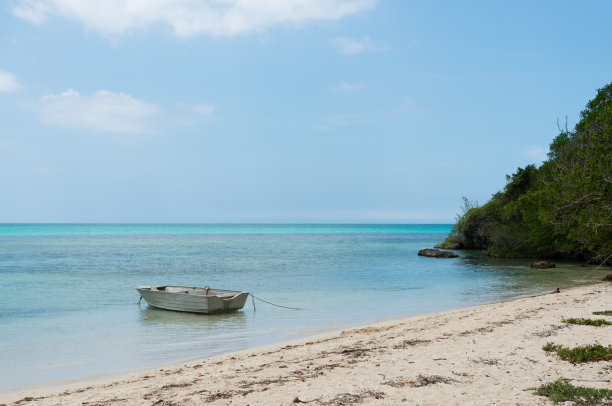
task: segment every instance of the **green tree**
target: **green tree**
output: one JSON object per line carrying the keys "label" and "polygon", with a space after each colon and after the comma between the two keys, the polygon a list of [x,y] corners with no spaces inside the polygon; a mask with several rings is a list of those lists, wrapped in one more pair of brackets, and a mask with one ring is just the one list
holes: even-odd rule
{"label": "green tree", "polygon": [[464,198],[465,204],[464,213],[458,217],[452,232],[444,243],[448,246],[459,243],[466,248],[489,250],[490,254],[497,256],[560,256],[577,258],[594,251],[606,254],[612,252],[612,83],[598,90],[596,97],[587,103],[585,110],[581,112],[581,119],[573,131],[563,130],[551,143],[547,161],[539,168],[529,165],[506,177],[507,181],[503,191],[497,193],[483,206],[470,205],[468,200]]}

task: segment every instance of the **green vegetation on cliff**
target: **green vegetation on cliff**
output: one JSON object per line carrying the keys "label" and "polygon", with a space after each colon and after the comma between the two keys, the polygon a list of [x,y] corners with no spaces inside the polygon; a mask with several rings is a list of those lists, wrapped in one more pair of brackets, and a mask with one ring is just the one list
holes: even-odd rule
{"label": "green vegetation on cliff", "polygon": [[581,119],[573,131],[565,129],[551,143],[548,158],[538,169],[534,164],[519,169],[511,176],[507,175],[507,183],[503,190],[493,195],[489,202],[479,207],[465,199],[464,213],[459,216],[451,234],[443,243],[443,247],[460,247],[468,249],[487,249],[492,256],[509,257],[551,257],[582,258],[593,253],[606,254],[612,252],[612,82],[598,91],[597,96],[587,104],[586,109],[581,112]]}

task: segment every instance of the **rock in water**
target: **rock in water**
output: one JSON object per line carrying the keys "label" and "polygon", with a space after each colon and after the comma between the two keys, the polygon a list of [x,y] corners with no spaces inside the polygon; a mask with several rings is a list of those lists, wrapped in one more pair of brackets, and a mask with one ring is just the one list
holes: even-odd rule
{"label": "rock in water", "polygon": [[543,269],[553,268],[557,266],[553,263],[552,263],[545,261],[537,261],[530,264],[531,269],[532,268]]}
{"label": "rock in water", "polygon": [[427,248],[429,249],[423,249],[419,251],[418,250],[418,255],[421,256],[431,257],[438,258],[451,258],[458,257],[458,255],[450,251],[444,251],[437,249],[433,248],[435,249]]}

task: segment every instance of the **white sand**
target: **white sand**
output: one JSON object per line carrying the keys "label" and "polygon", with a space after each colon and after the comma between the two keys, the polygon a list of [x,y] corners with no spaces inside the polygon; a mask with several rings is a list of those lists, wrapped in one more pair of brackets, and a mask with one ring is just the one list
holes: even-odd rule
{"label": "white sand", "polygon": [[431,315],[415,317],[224,355],[180,365],[138,373],[110,381],[50,388],[0,395],[0,404],[83,405],[188,405],[209,403],[215,405],[288,405],[302,401],[309,405],[398,404],[422,405],[461,404],[487,405],[494,404],[523,405],[550,404],[546,398],[534,395],[530,388],[564,377],[575,385],[612,389],[612,362],[600,362],[575,365],[543,352],[542,346],[549,342],[571,346],[598,343],[612,345],[612,326],[601,327],[568,325],[561,321],[562,317],[612,318],[603,316],[593,316],[592,311],[612,310],[611,283],[605,283],[561,292]]}

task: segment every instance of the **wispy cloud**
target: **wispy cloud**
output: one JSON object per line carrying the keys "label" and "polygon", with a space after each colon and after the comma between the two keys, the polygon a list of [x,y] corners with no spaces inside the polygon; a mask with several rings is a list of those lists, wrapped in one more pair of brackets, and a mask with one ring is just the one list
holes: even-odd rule
{"label": "wispy cloud", "polygon": [[73,89],[69,90],[58,95],[47,95],[42,97],[36,105],[39,115],[39,119],[43,122],[64,127],[110,132],[131,133],[150,133],[154,132],[148,121],[160,111],[159,106],[136,99],[129,95],[122,93],[115,93],[104,90],[100,90],[91,96],[83,96]]}
{"label": "wispy cloud", "polygon": [[204,115],[207,116],[213,114],[215,110],[215,105],[213,104],[197,104],[190,106],[190,110],[200,115]]}
{"label": "wispy cloud", "polygon": [[342,92],[350,94],[353,94],[357,92],[366,88],[367,87],[365,84],[361,83],[351,83],[341,82],[338,86],[333,86],[329,89],[335,92]]}
{"label": "wispy cloud", "polygon": [[102,33],[116,35],[134,29],[139,29],[158,24],[170,26],[178,37],[190,37],[201,34],[228,36],[262,30],[275,25],[309,22],[323,20],[335,20],[374,7],[378,0],[200,0],[86,0],[19,0],[13,11],[14,15],[33,24],[40,24],[51,16],[58,16],[79,21],[89,28]]}
{"label": "wispy cloud", "polygon": [[522,153],[521,154],[530,158],[536,161],[542,162],[546,160],[547,158],[547,154],[549,150],[548,148],[538,147],[530,147],[520,152]]}
{"label": "wispy cloud", "polygon": [[330,38],[329,42],[334,47],[338,48],[339,52],[345,55],[353,55],[368,51],[386,51],[390,49],[385,45],[375,45],[368,35],[362,38],[338,37]]}
{"label": "wispy cloud", "polygon": [[324,117],[319,123],[315,125],[315,129],[322,131],[328,131],[343,127],[371,124],[383,120],[389,120],[401,118],[408,116],[414,117],[424,114],[426,111],[411,98],[406,98],[401,104],[394,106],[390,106],[380,110],[374,110],[357,113],[343,113],[331,115]]}
{"label": "wispy cloud", "polygon": [[423,114],[424,110],[414,99],[410,98],[405,98],[399,105],[395,107],[393,111],[396,115],[409,116],[413,116]]}
{"label": "wispy cloud", "polygon": [[14,75],[0,69],[0,92],[12,92],[17,90],[21,87]]}
{"label": "wispy cloud", "polygon": [[362,125],[367,123],[371,121],[378,114],[374,113],[365,113],[361,114],[353,113],[346,113],[344,114],[337,114],[325,117],[320,123],[315,126],[316,129],[320,131],[328,131],[340,127],[344,127],[358,125]]}

